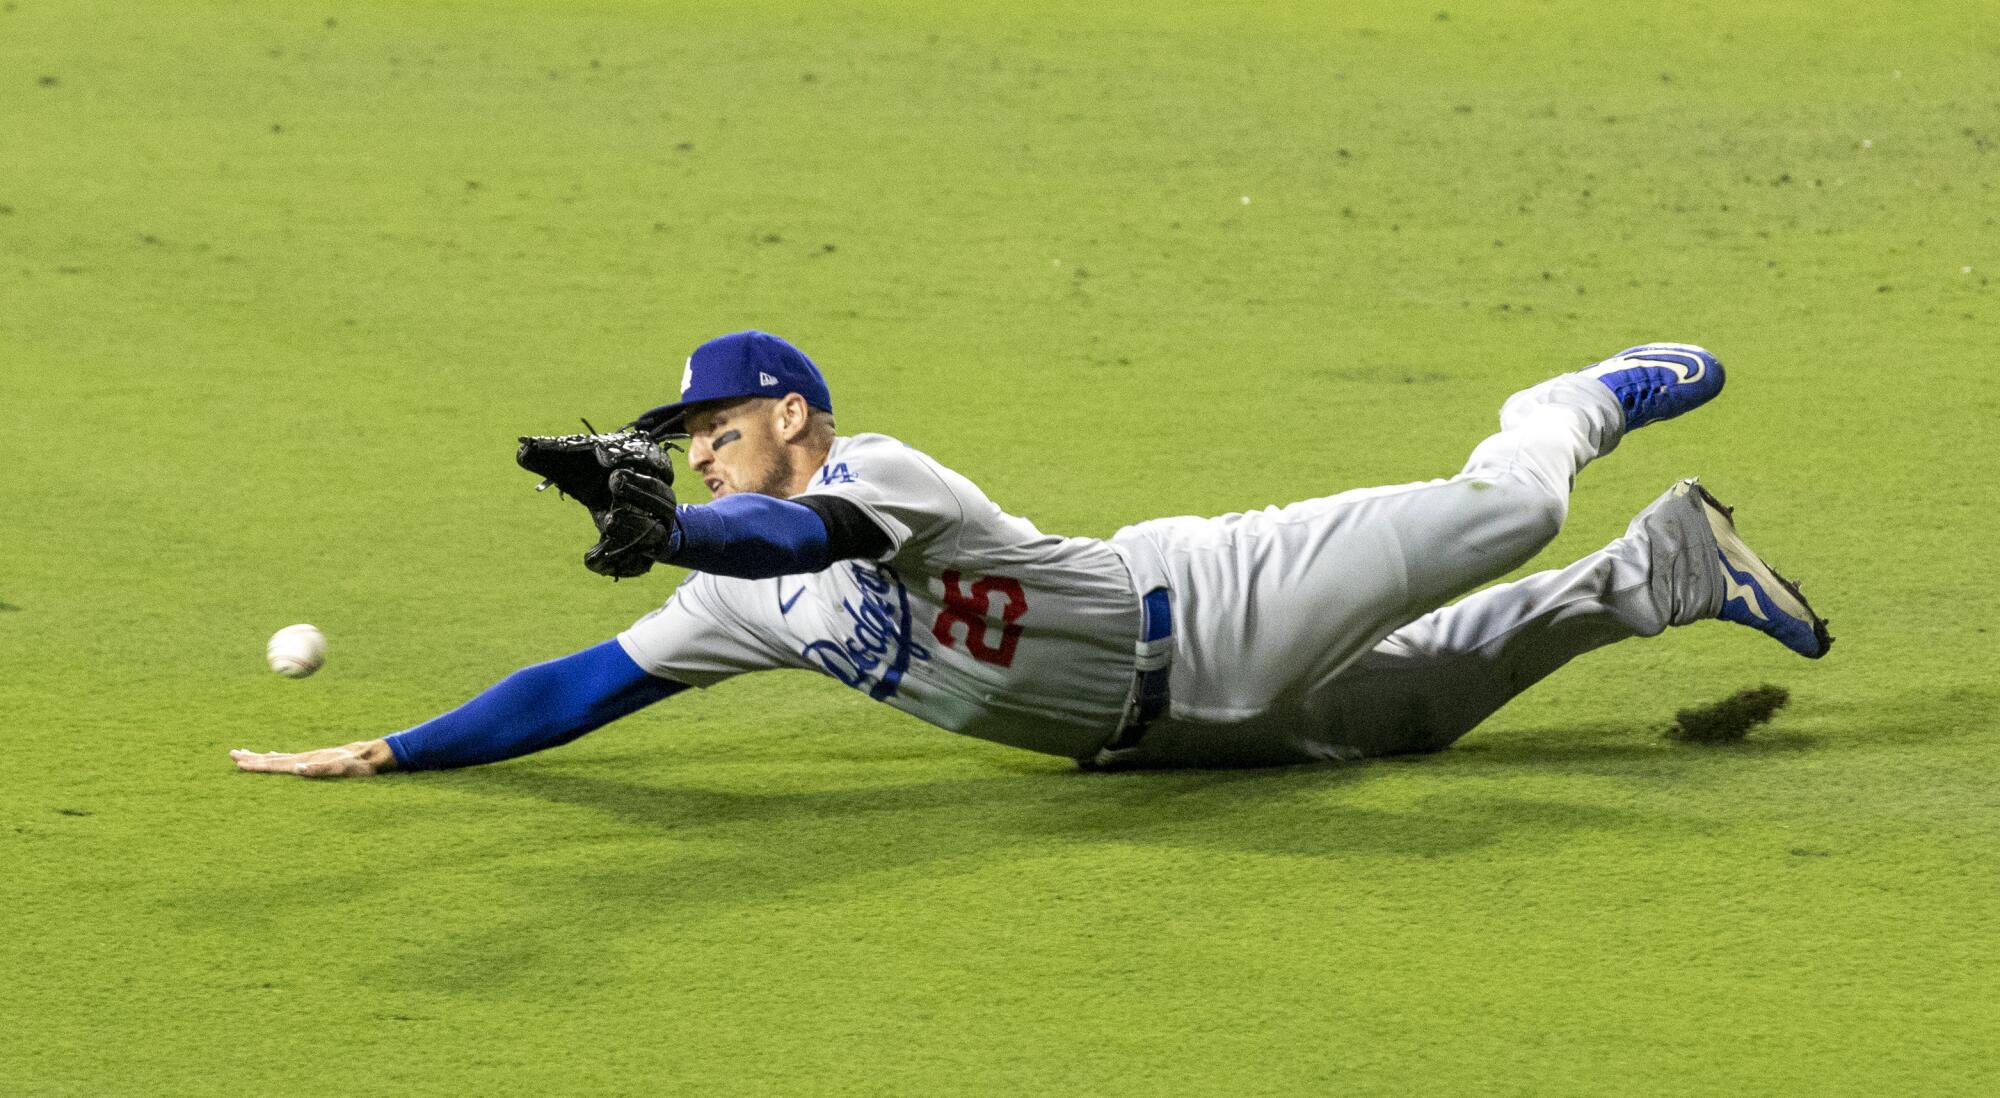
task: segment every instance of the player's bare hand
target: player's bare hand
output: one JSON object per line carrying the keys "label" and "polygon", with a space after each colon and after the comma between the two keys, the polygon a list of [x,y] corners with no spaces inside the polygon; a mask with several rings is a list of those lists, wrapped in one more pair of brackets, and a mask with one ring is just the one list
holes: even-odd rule
{"label": "player's bare hand", "polygon": [[240,770],[254,772],[287,773],[309,778],[342,778],[365,777],[395,769],[394,756],[384,739],[377,739],[297,753],[271,752],[256,753],[245,749],[231,750],[230,756]]}

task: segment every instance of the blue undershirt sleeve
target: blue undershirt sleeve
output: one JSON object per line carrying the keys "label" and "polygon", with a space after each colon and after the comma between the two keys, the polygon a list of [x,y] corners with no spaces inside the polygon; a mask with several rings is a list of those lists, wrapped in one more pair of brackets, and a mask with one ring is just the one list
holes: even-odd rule
{"label": "blue undershirt sleeve", "polygon": [[493,762],[564,744],[600,726],[688,688],[686,684],[648,674],[612,639],[568,656],[523,668],[459,707],[415,727],[386,737],[399,768],[413,770],[452,768]]}
{"label": "blue undershirt sleeve", "polygon": [[822,571],[833,563],[826,523],[815,510],[792,501],[742,492],[702,505],[683,505],[678,508],[679,532],[667,558],[671,564],[715,575],[751,579],[760,579]]}

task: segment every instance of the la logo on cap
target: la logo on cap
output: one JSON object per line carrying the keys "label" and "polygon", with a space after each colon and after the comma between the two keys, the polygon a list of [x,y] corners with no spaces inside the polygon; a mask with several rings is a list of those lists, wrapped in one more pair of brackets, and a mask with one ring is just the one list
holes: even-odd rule
{"label": "la logo on cap", "polygon": [[680,392],[684,398],[693,386],[693,356],[690,355],[685,365]]}

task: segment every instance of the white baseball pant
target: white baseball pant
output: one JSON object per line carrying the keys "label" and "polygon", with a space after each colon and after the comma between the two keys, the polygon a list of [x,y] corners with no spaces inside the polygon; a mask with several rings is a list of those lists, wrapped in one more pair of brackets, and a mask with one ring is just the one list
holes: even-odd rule
{"label": "white baseball pant", "polygon": [[1434,750],[1448,745],[1510,699],[1577,655],[1614,641],[1713,616],[1722,599],[1713,537],[1691,495],[1668,492],[1634,520],[1623,537],[1572,565],[1485,590],[1443,609],[1438,607],[1521,566],[1556,536],[1566,515],[1572,479],[1585,465],[1615,448],[1623,432],[1622,411],[1603,384],[1571,373],[1518,392],[1502,406],[1500,431],[1478,445],[1457,477],[1425,483],[1350,491],[1326,498],[1214,518],[1178,517],[1141,522],[1115,534],[1142,591],[1163,584],[1172,590],[1174,634],[1170,708],[1137,745],[1097,761],[1102,768],[1277,765]]}

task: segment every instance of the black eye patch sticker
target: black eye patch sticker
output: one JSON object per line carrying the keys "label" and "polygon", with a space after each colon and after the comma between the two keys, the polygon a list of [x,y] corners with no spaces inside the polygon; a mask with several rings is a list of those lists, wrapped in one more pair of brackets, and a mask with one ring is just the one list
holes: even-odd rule
{"label": "black eye patch sticker", "polygon": [[737,440],[741,437],[741,432],[737,430],[730,430],[720,435],[711,442],[711,450],[718,450],[728,444]]}

